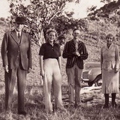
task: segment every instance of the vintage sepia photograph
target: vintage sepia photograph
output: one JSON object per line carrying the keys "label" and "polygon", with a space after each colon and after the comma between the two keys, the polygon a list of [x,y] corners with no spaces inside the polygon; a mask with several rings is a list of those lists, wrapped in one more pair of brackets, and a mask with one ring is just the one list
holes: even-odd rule
{"label": "vintage sepia photograph", "polygon": [[0,0],[0,120],[120,120],[120,43],[120,0]]}

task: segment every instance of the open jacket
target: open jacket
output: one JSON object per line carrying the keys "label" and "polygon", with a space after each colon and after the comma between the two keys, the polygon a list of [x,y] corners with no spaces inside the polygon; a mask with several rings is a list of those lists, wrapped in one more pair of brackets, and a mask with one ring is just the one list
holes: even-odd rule
{"label": "open jacket", "polygon": [[73,40],[72,40],[68,42],[67,42],[64,49],[63,54],[63,58],[67,58],[67,61],[66,68],[72,68],[74,66],[75,62],[79,68],[81,69],[85,68],[84,67],[83,59],[84,60],[88,58],[88,53],[84,43],[81,41],[79,41],[78,46],[78,51],[80,55],[79,57],[74,55],[73,53],[75,52],[75,45]]}

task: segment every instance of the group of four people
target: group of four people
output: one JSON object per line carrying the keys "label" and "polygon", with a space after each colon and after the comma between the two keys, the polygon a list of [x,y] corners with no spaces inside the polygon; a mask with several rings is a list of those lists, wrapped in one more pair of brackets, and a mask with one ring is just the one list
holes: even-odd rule
{"label": "group of four people", "polygon": [[[25,18],[23,17],[17,17],[16,20],[16,26],[14,31],[12,31],[6,32],[3,39],[1,52],[2,54],[3,66],[5,70],[5,107],[6,111],[10,109],[11,109],[12,96],[16,78],[17,78],[18,92],[18,114],[26,115],[26,113],[24,107],[24,96],[25,84],[27,72],[29,72],[32,67],[31,47],[30,42],[30,35],[27,33],[23,32],[23,28],[25,23]],[[58,109],[64,110],[62,99],[61,84],[62,86],[61,65],[61,58],[60,60],[61,53],[60,46],[55,42],[57,39],[57,33],[55,29],[48,29],[46,33],[47,39],[46,43],[42,44],[40,48],[39,54],[40,58],[40,75],[42,76],[43,80],[44,99],[46,112],[52,112],[53,110],[53,106],[51,102],[51,90],[53,86],[53,88],[55,99],[55,108]],[[71,41],[67,42],[64,48],[63,53],[63,58],[67,58],[66,68],[66,72],[68,77],[69,89],[69,95],[70,105],[74,104],[75,108],[80,106],[80,99],[81,81],[81,77],[82,71],[84,67],[84,62],[82,62],[88,58],[88,53],[85,44],[81,41],[79,39],[80,34],[80,30],[79,29],[75,29],[74,31],[73,29],[73,38]],[[119,74],[119,54],[118,49],[115,45],[111,45],[112,43],[109,38],[113,40],[113,36],[110,34],[107,39],[107,47],[103,47],[101,51],[101,64],[103,79],[103,92],[105,95],[105,108],[109,106],[108,105],[109,93],[111,93],[113,98],[113,103],[112,101],[113,106],[116,106],[115,99],[116,93],[118,93],[119,89],[119,82],[118,78]],[[75,97],[74,96],[74,89],[75,91]],[[75,101],[74,103],[74,97]]]}

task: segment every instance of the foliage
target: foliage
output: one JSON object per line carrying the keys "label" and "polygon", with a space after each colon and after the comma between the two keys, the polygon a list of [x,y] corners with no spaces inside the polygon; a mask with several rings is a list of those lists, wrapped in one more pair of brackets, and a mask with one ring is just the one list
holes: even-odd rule
{"label": "foliage", "polygon": [[41,31],[47,27],[45,26],[49,26],[51,25],[51,21],[55,18],[61,16],[62,12],[63,9],[65,5],[67,0],[51,0],[53,1],[49,0],[32,0],[30,1],[30,5],[24,6],[22,2],[24,0],[10,0],[11,4],[10,5],[10,11],[12,14],[11,21],[12,19],[11,23],[14,23],[14,20],[16,16],[25,16],[27,19],[28,24],[29,28],[30,29],[25,29],[32,34],[33,37],[34,35],[34,39],[39,40],[41,37]]}
{"label": "foliage", "polygon": [[[62,13],[64,8],[67,2],[72,2],[69,0],[34,0],[30,0],[31,4],[26,6],[22,5],[24,4],[21,2],[25,0],[8,0],[11,2],[10,7],[10,12],[12,13],[11,22],[12,23],[14,23],[14,20],[16,16],[20,16],[21,15],[26,17],[27,18],[28,26],[25,30],[31,34],[36,42],[38,42],[39,39],[41,43],[45,41],[44,40],[42,37],[44,32],[44,37],[46,29],[51,28],[49,27],[55,28],[58,32],[59,36],[64,34],[68,29],[72,29],[76,27],[78,27],[82,30],[86,31],[88,26],[87,21],[84,19],[77,20],[72,18],[72,14],[73,16],[74,12],[69,12],[71,13],[66,12],[64,16]],[[78,0],[76,2],[77,5],[79,3]]]}
{"label": "foliage", "polygon": [[[109,3],[117,0],[101,0],[101,2],[105,2]],[[118,1],[119,1],[120,0],[118,0]]]}
{"label": "foliage", "polygon": [[[90,13],[87,18],[88,19],[76,19],[72,18],[73,12],[68,13],[66,12],[64,16],[62,13],[64,8],[67,2],[72,2],[69,0],[30,0],[31,4],[26,6],[21,2],[26,0],[8,0],[11,2],[10,7],[11,8],[10,11],[12,14],[11,21],[12,19],[11,23],[14,23],[14,20],[16,16],[21,15],[26,17],[28,22],[28,27],[25,28],[26,31],[30,33],[36,42],[37,44],[38,42],[41,44],[44,42],[43,33],[45,37],[45,33],[46,29],[51,28],[49,27],[55,28],[58,32],[59,36],[65,34],[68,29],[73,29],[76,27],[77,27],[83,31],[86,32],[88,32],[89,26],[89,20],[98,21],[100,22],[102,18],[103,20],[104,18],[104,22],[109,21],[113,24],[114,24],[120,27],[119,16],[111,15],[111,12],[115,10],[117,5],[118,8],[120,0],[118,0],[118,2],[113,1],[115,0],[109,1],[107,1],[107,4],[106,4],[101,8],[98,10],[96,10],[96,6],[91,6],[88,10]],[[118,9],[116,12],[116,14],[120,14],[120,10]],[[102,2],[105,2],[107,0],[102,0]]]}
{"label": "foliage", "polygon": [[68,31],[66,30],[78,28],[84,31],[87,31],[88,25],[88,23],[86,19],[78,19],[80,20],[76,19],[71,18],[73,19],[69,19],[64,16],[60,16],[60,17],[55,18],[52,22],[55,26],[59,34],[64,34],[66,32]]}

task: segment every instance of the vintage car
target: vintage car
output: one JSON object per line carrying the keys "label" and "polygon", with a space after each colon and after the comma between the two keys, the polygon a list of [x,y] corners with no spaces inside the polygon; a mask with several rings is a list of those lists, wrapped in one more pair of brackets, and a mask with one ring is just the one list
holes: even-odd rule
{"label": "vintage car", "polygon": [[94,85],[92,84],[94,83],[99,86],[100,85],[102,84],[102,80],[101,69],[100,62],[88,62],[84,64],[84,68],[82,76],[82,80],[85,82],[88,82],[88,85],[90,86]]}

